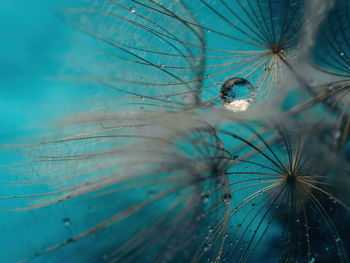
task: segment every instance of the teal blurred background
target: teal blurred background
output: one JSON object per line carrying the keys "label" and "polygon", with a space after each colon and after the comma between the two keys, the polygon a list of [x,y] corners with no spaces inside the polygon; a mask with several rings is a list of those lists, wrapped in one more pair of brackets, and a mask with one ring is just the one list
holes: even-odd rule
{"label": "teal blurred background", "polygon": [[[42,0],[28,1],[22,0],[16,1],[0,0],[0,30],[1,34],[0,49],[0,145],[11,145],[21,143],[30,143],[36,136],[51,132],[50,124],[54,123],[81,109],[89,96],[95,94],[96,90],[85,85],[75,84],[58,76],[71,73],[72,66],[70,62],[71,38],[74,31],[59,18],[55,11],[58,1],[46,1]],[[65,220],[67,212],[57,212],[57,207],[41,210],[28,215],[21,212],[17,213],[1,213],[0,220],[0,263],[14,262],[34,255],[38,248],[43,249],[48,245],[58,241],[52,240],[52,236],[70,236],[70,229]],[[68,259],[61,256],[58,260],[55,256],[39,258],[29,262],[79,262],[73,258],[75,253],[82,261],[86,260],[81,255],[82,250],[76,246]],[[0,166],[21,161],[21,157],[13,151],[2,148],[0,152]],[[6,195],[7,193],[18,194],[22,187],[10,186],[0,184],[0,191]],[[0,169],[1,181],[5,181],[13,175],[10,169]],[[79,206],[81,212],[87,207]],[[3,204],[1,209],[6,209]],[[84,230],[84,224],[80,225]]]}
{"label": "teal blurred background", "polygon": [[[79,109],[79,103],[95,92],[86,85],[75,85],[72,81],[68,81],[58,77],[63,74],[69,74],[71,69],[69,52],[71,48],[72,29],[60,19],[56,13],[58,1],[46,1],[42,0],[30,1],[10,1],[0,0],[0,29],[1,33],[0,52],[0,144],[12,143],[24,135],[35,135],[44,125],[57,120],[58,114],[62,117],[75,110]],[[1,158],[2,163],[7,162],[6,156]]]}

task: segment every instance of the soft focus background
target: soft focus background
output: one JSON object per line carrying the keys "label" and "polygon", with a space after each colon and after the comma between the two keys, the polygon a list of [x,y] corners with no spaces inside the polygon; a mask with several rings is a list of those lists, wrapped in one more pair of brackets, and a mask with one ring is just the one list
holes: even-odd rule
{"label": "soft focus background", "polygon": [[[74,69],[74,56],[72,51],[74,30],[60,19],[57,13],[58,1],[45,1],[41,0],[33,1],[2,1],[0,3],[0,31],[2,36],[0,44],[0,144],[17,143],[27,136],[34,136],[43,132],[51,124],[59,121],[80,110],[88,104],[88,100],[101,90],[90,87],[86,82],[82,84],[72,80],[72,69]],[[7,154],[1,153],[1,164],[11,162],[11,158]]]}
{"label": "soft focus background", "polygon": [[[69,74],[72,67],[70,54],[73,30],[61,20],[55,12],[57,1],[46,1],[42,0],[30,1],[22,0],[16,1],[0,0],[0,30],[1,34],[0,49],[0,141],[1,145],[29,142],[37,136],[51,131],[50,124],[57,122],[71,114],[82,109],[87,103],[89,97],[96,94],[97,89],[62,78],[63,75]],[[0,220],[0,262],[4,263],[17,261],[34,254],[38,248],[43,248],[58,241],[52,240],[52,236],[69,236],[69,230],[72,219],[67,219],[65,214],[56,211],[53,218],[47,215],[53,214],[53,209],[45,209],[29,215],[23,215],[23,213],[1,213]],[[20,161],[21,157],[12,151],[0,150],[0,166]],[[73,258],[75,254],[84,261],[81,251],[76,246],[70,254],[71,258],[59,258],[65,262],[79,262]],[[2,193],[18,194],[19,188],[11,187],[1,184],[0,188]],[[0,169],[1,181],[5,181],[9,176],[13,176],[10,169]],[[30,262],[59,262],[55,256],[49,259],[45,257],[36,259]],[[80,207],[80,211],[84,211],[84,207]]]}

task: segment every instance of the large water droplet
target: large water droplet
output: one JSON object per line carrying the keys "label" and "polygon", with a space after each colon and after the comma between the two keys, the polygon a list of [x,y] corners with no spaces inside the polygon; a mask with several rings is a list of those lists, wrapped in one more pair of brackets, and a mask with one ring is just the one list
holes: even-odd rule
{"label": "large water droplet", "polygon": [[225,82],[221,89],[220,94],[220,98],[225,108],[234,112],[246,111],[248,107],[255,97],[254,88],[249,81],[241,78],[231,78]]}

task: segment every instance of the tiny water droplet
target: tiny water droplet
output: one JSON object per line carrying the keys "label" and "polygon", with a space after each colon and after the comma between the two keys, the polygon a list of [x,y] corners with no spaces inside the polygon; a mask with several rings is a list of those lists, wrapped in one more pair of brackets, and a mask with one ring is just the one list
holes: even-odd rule
{"label": "tiny water droplet", "polygon": [[64,220],[63,218],[63,222],[66,227],[69,227],[71,223],[69,218],[65,218]]}
{"label": "tiny water droplet", "polygon": [[209,199],[209,195],[207,194],[203,194],[202,193],[201,198],[202,203],[208,203]]}
{"label": "tiny water droplet", "polygon": [[231,203],[232,199],[232,195],[229,193],[225,193],[223,196],[224,203],[227,205]]}
{"label": "tiny water droplet", "polygon": [[129,9],[131,13],[135,13],[136,12],[136,8],[132,6],[133,7],[129,7],[131,8]]}
{"label": "tiny water droplet", "polygon": [[337,130],[334,134],[334,138],[337,139],[339,139],[341,136],[341,131]]}
{"label": "tiny water droplet", "polygon": [[144,107],[142,105],[140,108],[140,111],[144,111]]}

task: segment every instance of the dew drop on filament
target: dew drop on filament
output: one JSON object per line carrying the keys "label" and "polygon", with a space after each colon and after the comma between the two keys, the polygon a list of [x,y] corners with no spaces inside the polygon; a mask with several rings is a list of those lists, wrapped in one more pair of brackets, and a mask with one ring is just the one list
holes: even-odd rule
{"label": "dew drop on filament", "polygon": [[232,195],[229,193],[225,193],[223,196],[223,200],[226,205],[229,205],[231,203],[232,199]]}
{"label": "dew drop on filament", "polygon": [[63,218],[63,222],[66,227],[69,227],[70,225],[70,219],[69,218],[65,218],[64,220]]}
{"label": "dew drop on filament", "polygon": [[208,203],[209,199],[209,195],[207,194],[203,194],[201,197],[202,204],[203,203]]}
{"label": "dew drop on filament", "polygon": [[133,7],[130,7],[129,9],[131,13],[135,13],[136,11],[135,7],[131,6]]}
{"label": "dew drop on filament", "polygon": [[240,78],[231,78],[224,83],[221,89],[220,94],[220,98],[225,108],[231,111],[235,112],[246,111],[253,100],[255,96],[254,88],[250,82],[244,79]]}

